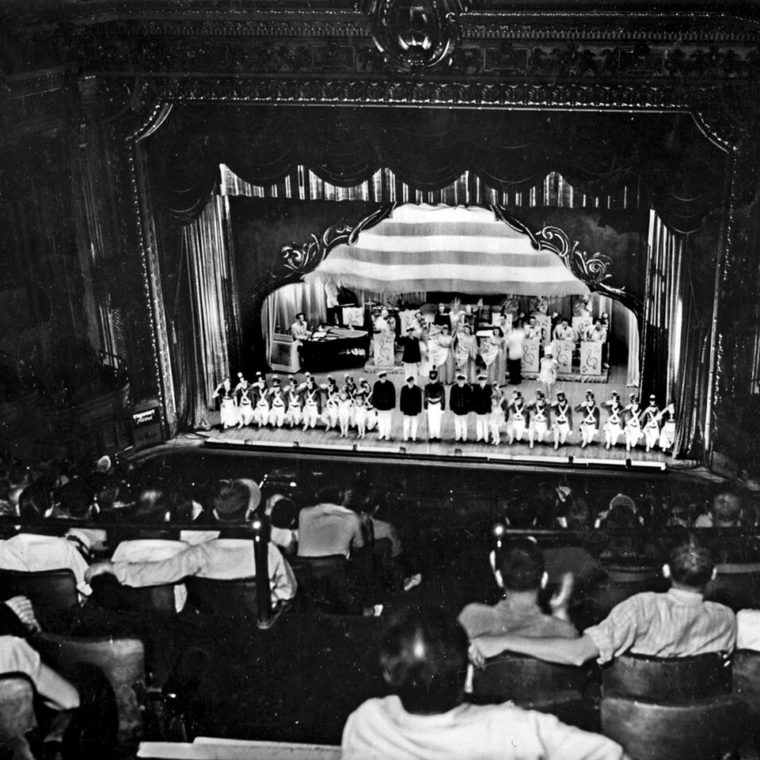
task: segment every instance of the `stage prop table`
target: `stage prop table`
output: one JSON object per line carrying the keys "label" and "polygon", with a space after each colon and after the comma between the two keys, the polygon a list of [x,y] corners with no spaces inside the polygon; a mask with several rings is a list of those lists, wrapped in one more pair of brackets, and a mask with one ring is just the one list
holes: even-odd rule
{"label": "stage prop table", "polygon": [[537,340],[526,340],[523,347],[522,370],[523,373],[538,373],[540,361],[540,342]]}
{"label": "stage prop table", "polygon": [[580,349],[580,375],[602,375],[602,343],[593,341],[582,341]]}
{"label": "stage prop table", "polygon": [[558,372],[562,374],[570,374],[572,371],[572,362],[574,346],[574,342],[569,340],[558,340],[553,342],[554,350],[554,357],[558,364]]}
{"label": "stage prop table", "polygon": [[375,335],[373,339],[374,357],[374,364],[376,369],[392,369],[395,365],[395,335],[389,332],[387,333],[379,333]]}
{"label": "stage prop table", "polygon": [[310,340],[304,341],[302,352],[304,369],[314,373],[342,369],[363,367],[368,360],[368,335],[366,331],[354,330],[345,328],[331,327],[325,332],[315,332]]}

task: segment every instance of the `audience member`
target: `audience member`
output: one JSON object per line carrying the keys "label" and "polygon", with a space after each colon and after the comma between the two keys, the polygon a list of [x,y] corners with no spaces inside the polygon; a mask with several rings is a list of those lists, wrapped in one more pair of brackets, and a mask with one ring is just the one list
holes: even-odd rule
{"label": "audience member", "polygon": [[503,591],[503,597],[493,606],[477,603],[468,604],[459,616],[459,621],[471,638],[508,632],[524,636],[539,636],[576,637],[578,632],[568,619],[567,606],[572,589],[572,576],[568,574],[563,580],[562,587],[550,602],[553,614],[546,615],[539,606],[539,592],[546,587],[548,579],[542,551],[532,538],[518,538],[511,541],[499,551],[492,551],[489,558],[497,584]]}
{"label": "audience member", "polygon": [[299,515],[298,536],[299,534],[298,556],[309,557],[340,555],[350,557],[352,553],[364,546],[366,541],[361,518],[355,511],[342,504],[344,494],[334,486],[322,487],[317,494],[317,502],[315,506],[302,509]]}
{"label": "audience member", "polygon": [[671,588],[665,593],[646,592],[635,595],[618,604],[602,622],[585,630],[579,639],[544,638],[536,639],[508,635],[477,638],[471,651],[475,664],[482,664],[486,658],[508,650],[559,663],[579,665],[593,658],[603,664],[622,654],[628,653],[664,657],[681,657],[713,652],[733,650],[736,640],[736,621],[733,612],[723,605],[703,600],[705,588],[716,572],[708,551],[692,534],[671,549],[668,565],[663,566],[663,573],[671,582]]}
{"label": "audience member", "polygon": [[742,518],[742,504],[740,496],[736,493],[728,490],[721,490],[715,496],[710,513],[701,515],[695,520],[694,528],[725,528],[740,527]]}
{"label": "audience member", "polygon": [[462,627],[443,610],[427,609],[408,612],[390,623],[381,641],[380,662],[384,677],[393,695],[368,700],[349,716],[342,738],[342,755],[345,760],[356,758],[437,759],[468,757],[531,760],[565,758],[580,760],[624,758],[623,749],[608,738],[565,725],[552,715],[520,709],[509,703],[479,706],[463,703],[467,663],[467,636]]}

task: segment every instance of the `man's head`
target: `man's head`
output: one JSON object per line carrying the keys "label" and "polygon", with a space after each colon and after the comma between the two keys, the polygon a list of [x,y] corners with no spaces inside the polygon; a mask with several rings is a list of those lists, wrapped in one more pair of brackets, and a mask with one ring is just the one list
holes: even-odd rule
{"label": "man's head", "polygon": [[223,480],[218,483],[210,500],[215,518],[221,522],[239,522],[244,520],[248,511],[252,496],[251,488],[239,480]]}
{"label": "man's head", "polygon": [[666,578],[670,578],[674,586],[702,592],[715,575],[715,566],[707,548],[701,544],[693,534],[689,534],[672,548],[669,555],[669,561],[663,568],[663,573]]}
{"label": "man's head", "polygon": [[731,491],[721,491],[715,497],[713,503],[712,511],[715,527],[737,527],[741,525],[742,509],[742,503],[739,495]]}
{"label": "man's head", "polygon": [[492,552],[490,557],[492,566],[497,583],[506,590],[516,592],[537,591],[545,585],[548,577],[545,571],[543,554],[537,544],[531,539],[522,537],[514,539],[508,543],[498,552]]}
{"label": "man's head", "polygon": [[463,373],[458,373],[456,376],[456,380],[459,386],[463,386],[466,379],[466,377]]}
{"label": "man's head", "polygon": [[449,711],[462,702],[467,668],[468,639],[464,630],[457,621],[442,609],[429,608],[418,610],[412,609],[391,620],[382,638],[380,648],[380,662],[384,677],[393,692],[398,695],[405,710],[411,713],[428,714],[439,714]]}

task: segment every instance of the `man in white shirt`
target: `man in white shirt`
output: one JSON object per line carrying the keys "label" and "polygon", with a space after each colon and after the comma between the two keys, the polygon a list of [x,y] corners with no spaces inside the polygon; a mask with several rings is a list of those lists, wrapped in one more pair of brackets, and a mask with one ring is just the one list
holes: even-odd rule
{"label": "man in white shirt", "polygon": [[442,609],[411,610],[390,624],[381,642],[380,661],[384,677],[393,692],[392,696],[368,700],[349,716],[342,738],[342,757],[346,760],[361,758],[393,758],[397,760],[450,760],[471,758],[509,760],[618,760],[626,756],[619,745],[605,737],[565,725],[552,715],[521,709],[508,703],[481,706],[463,703],[467,658],[467,636],[463,628]]}

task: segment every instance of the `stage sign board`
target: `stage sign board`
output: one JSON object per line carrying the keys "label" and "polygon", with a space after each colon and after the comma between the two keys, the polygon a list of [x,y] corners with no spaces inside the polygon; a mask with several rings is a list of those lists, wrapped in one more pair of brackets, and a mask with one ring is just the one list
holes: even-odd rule
{"label": "stage sign board", "polygon": [[602,342],[582,341],[580,349],[580,373],[583,375],[598,375],[602,374]]}
{"label": "stage sign board", "polygon": [[572,316],[572,326],[576,336],[583,341],[587,331],[593,324],[592,318],[588,315],[584,316]]}
{"label": "stage sign board", "polygon": [[530,373],[538,373],[540,359],[539,355],[540,351],[540,342],[537,340],[526,340],[524,344],[522,364],[522,371]]}
{"label": "stage sign board", "polygon": [[392,369],[395,365],[395,337],[393,333],[380,333],[375,335],[373,340],[374,350],[374,362],[376,369]]}
{"label": "stage sign board", "polygon": [[558,372],[565,374],[569,374],[572,370],[572,362],[574,346],[574,342],[569,340],[558,340],[554,342],[554,356],[558,364]]}
{"label": "stage sign board", "polygon": [[551,341],[551,321],[549,316],[545,314],[537,314],[532,315],[536,317],[536,322],[542,332],[542,341],[545,346]]}
{"label": "stage sign board", "polygon": [[130,417],[134,447],[139,448],[164,442],[161,426],[160,408],[155,400],[136,405],[132,410]]}
{"label": "stage sign board", "polygon": [[342,306],[342,324],[347,327],[363,329],[364,325],[364,308],[360,306]]}

